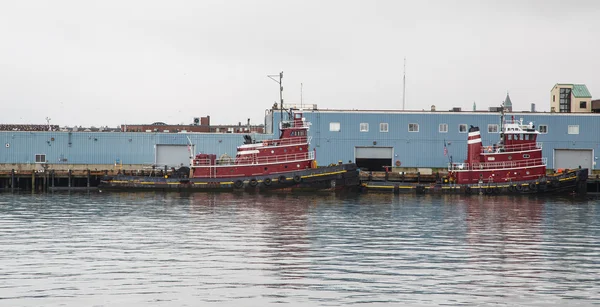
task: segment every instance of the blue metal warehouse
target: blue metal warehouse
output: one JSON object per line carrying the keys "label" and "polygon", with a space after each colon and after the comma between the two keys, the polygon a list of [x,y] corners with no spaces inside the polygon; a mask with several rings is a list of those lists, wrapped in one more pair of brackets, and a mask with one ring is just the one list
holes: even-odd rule
{"label": "blue metal warehouse", "polygon": [[[499,140],[500,115],[496,112],[383,111],[333,110],[303,110],[305,119],[312,123],[309,133],[311,145],[316,150],[318,165],[352,161],[367,163],[374,161],[389,165],[399,164],[403,167],[444,168],[451,159],[456,162],[465,160],[468,126],[480,126],[484,145],[489,145]],[[194,153],[203,152],[234,156],[236,147],[243,142],[242,134],[216,133],[105,132],[19,131],[1,131],[0,140],[5,146],[0,150],[0,164],[3,169],[15,168],[17,164],[36,165],[41,164],[77,166],[127,164],[135,165],[168,164],[182,164],[189,158],[188,144],[192,144]],[[600,116],[594,113],[540,113],[516,112],[507,114],[527,123],[531,122],[544,133],[538,138],[543,144],[543,155],[548,158],[548,168],[571,168],[579,166],[597,169],[595,151],[600,145]],[[267,134],[252,134],[258,141],[278,136],[279,110],[266,112],[265,122]],[[448,154],[444,154],[444,143]]]}

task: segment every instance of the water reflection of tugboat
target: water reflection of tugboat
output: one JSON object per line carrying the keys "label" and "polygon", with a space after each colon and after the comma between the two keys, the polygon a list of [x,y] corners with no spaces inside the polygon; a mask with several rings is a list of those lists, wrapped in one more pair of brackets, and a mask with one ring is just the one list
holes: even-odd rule
{"label": "water reflection of tugboat", "polygon": [[467,144],[468,148],[467,159],[462,163],[449,163],[448,175],[443,182],[439,182],[433,186],[417,185],[406,186],[390,182],[374,182],[370,181],[362,184],[368,190],[380,190],[409,191],[414,190],[418,193],[432,192],[478,194],[549,193],[560,192],[585,193],[588,174],[588,169],[564,170],[551,175],[546,175],[546,158],[542,156],[542,144],[537,142],[538,132],[532,123],[525,124],[522,119],[517,120],[513,117],[509,120],[505,120],[503,111],[501,117],[502,126],[499,142],[491,146],[483,147],[479,128],[471,126],[469,130]]}

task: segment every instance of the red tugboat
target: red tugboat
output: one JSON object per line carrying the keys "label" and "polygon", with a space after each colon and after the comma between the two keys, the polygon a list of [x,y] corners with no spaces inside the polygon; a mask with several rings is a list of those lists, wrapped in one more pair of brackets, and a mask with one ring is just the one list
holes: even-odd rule
{"label": "red tugboat", "polygon": [[336,165],[324,167],[318,167],[315,159],[315,151],[309,151],[310,136],[308,136],[309,124],[303,117],[302,113],[289,110],[288,114],[289,120],[280,122],[280,138],[257,142],[248,135],[244,135],[245,143],[237,147],[237,152],[234,160],[230,162],[217,161],[215,154],[198,154],[192,159],[188,176],[162,176],[158,177],[148,176],[133,176],[119,175],[112,177],[108,177],[101,181],[99,188],[105,190],[117,189],[122,190],[140,189],[147,190],[184,190],[225,191],[240,190],[253,191],[282,189],[297,190],[335,190],[358,188],[359,182],[357,167],[354,163]]}
{"label": "red tugboat", "polygon": [[473,126],[469,129],[467,144],[468,148],[466,161],[462,163],[450,163],[448,169],[448,175],[443,181],[432,185],[410,184],[399,184],[392,182],[375,182],[369,181],[361,185],[367,190],[388,190],[392,189],[396,192],[413,190],[418,193],[437,192],[445,193],[488,194],[552,193],[556,192],[575,193],[585,193],[588,174],[588,169],[562,170],[554,174],[546,174],[547,159],[542,156],[542,144],[536,141],[539,134],[532,123],[524,124],[522,119],[517,121],[513,117],[505,121],[503,112],[501,118],[501,131],[499,143],[489,146],[483,146],[479,128]]}

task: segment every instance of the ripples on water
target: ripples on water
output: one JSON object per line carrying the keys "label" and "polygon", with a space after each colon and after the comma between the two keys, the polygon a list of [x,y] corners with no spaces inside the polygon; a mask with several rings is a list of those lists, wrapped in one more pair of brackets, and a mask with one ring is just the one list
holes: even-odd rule
{"label": "ripples on water", "polygon": [[572,306],[597,304],[600,287],[600,201],[590,200],[512,197],[412,196],[376,195],[345,196],[323,195],[174,194],[149,193],[93,194],[0,194],[0,306],[199,306],[203,305],[256,306],[284,303],[307,306],[364,304],[443,305],[477,306],[482,305]]}

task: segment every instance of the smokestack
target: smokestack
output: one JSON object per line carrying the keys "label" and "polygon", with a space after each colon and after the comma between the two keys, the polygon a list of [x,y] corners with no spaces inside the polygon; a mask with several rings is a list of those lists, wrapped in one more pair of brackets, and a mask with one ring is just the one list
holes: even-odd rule
{"label": "smokestack", "polygon": [[532,113],[536,112],[535,105],[535,103],[531,103],[531,111]]}
{"label": "smokestack", "polygon": [[481,158],[482,144],[480,135],[480,131],[478,127],[471,126],[469,130],[468,137],[468,146],[467,163],[472,166],[474,163],[477,164],[479,163]]}

